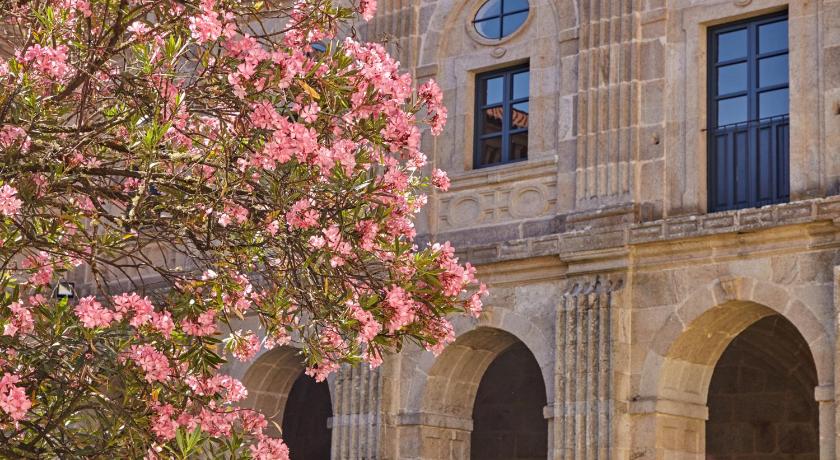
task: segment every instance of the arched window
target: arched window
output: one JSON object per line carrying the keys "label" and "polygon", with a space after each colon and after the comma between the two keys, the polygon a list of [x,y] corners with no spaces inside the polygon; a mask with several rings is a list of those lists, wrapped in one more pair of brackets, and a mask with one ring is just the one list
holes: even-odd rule
{"label": "arched window", "polygon": [[500,39],[510,35],[520,28],[527,18],[529,13],[529,4],[528,0],[487,0],[478,10],[473,21],[474,26],[477,32],[482,36],[489,39]]}

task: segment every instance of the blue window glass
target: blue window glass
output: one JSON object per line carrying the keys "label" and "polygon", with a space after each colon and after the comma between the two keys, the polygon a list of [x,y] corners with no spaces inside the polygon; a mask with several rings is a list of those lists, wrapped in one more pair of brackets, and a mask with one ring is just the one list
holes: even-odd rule
{"label": "blue window glass", "polygon": [[526,65],[490,72],[476,76],[476,96],[474,164],[476,168],[526,160],[528,151],[529,103],[529,70]]}
{"label": "blue window glass", "polygon": [[473,24],[477,32],[482,36],[489,39],[500,39],[510,35],[520,28],[527,18],[529,13],[529,4],[528,0],[487,0],[478,10],[473,20]]}
{"label": "blue window glass", "polygon": [[789,82],[788,21],[786,12],[715,27],[709,30],[708,127],[708,201],[710,211],[734,209],[784,202],[789,199]]}

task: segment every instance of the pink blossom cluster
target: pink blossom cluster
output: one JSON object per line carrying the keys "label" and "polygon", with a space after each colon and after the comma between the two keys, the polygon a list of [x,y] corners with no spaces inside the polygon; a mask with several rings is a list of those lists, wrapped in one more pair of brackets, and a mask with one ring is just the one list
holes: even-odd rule
{"label": "pink blossom cluster", "polygon": [[215,11],[215,0],[202,0],[200,5],[201,9],[200,15],[189,17],[189,27],[192,33],[192,37],[200,44],[207,42],[216,40],[223,36],[228,37],[232,36],[235,32],[235,26],[233,22],[234,17],[232,13],[228,12],[222,13]]}
{"label": "pink blossom cluster", "polygon": [[255,460],[289,460],[289,449],[281,439],[274,438],[270,438],[266,436],[261,436],[255,445],[250,446],[251,457]]}
{"label": "pink blossom cluster", "polygon": [[31,333],[34,329],[34,320],[30,309],[20,302],[12,302],[8,307],[12,315],[11,316],[9,321],[4,325],[3,335],[15,337],[18,333],[23,335]]}
{"label": "pink blossom cluster", "polygon": [[247,331],[244,335],[241,331],[237,331],[231,338],[233,344],[232,351],[233,356],[244,363],[254,358],[260,349],[260,340],[253,331]]}
{"label": "pink blossom cluster", "polygon": [[358,11],[365,21],[370,21],[374,16],[376,12],[377,6],[377,0],[359,0],[359,4]]}
{"label": "pink blossom cluster", "polygon": [[32,64],[36,71],[46,78],[53,81],[58,81],[64,78],[70,70],[70,66],[67,62],[69,48],[65,45],[60,45],[56,47],[42,46],[38,43],[28,48],[23,54],[21,58],[21,62]]}
{"label": "pink blossom cluster", "polygon": [[24,129],[18,126],[10,125],[4,125],[0,130],[0,148],[7,149],[11,147],[23,139],[22,147],[22,151],[27,151],[31,143],[31,140]]}
{"label": "pink blossom cluster", "polygon": [[15,421],[22,420],[25,416],[27,411],[31,408],[32,404],[27,396],[24,388],[16,385],[22,380],[17,374],[4,373],[0,380],[0,408],[6,413]]}
{"label": "pink blossom cluster", "polygon": [[132,360],[145,374],[146,381],[150,383],[157,382],[162,382],[168,380],[172,372],[168,358],[153,346],[147,344],[143,345],[133,345],[127,353],[126,357]]}
{"label": "pink blossom cluster", "polygon": [[104,306],[93,296],[87,296],[80,299],[74,311],[84,327],[89,328],[108,327],[114,320],[114,312]]}
{"label": "pink blossom cluster", "polygon": [[443,93],[435,81],[430,79],[418,88],[418,94],[422,101],[425,102],[429,116],[429,123],[431,131],[433,135],[438,135],[442,132],[447,120],[447,110],[443,103]]}
{"label": "pink blossom cluster", "polygon": [[16,189],[7,184],[2,185],[4,186],[0,186],[0,214],[4,215],[8,217],[12,217],[19,214],[22,205],[22,201],[16,197],[17,191]]}
{"label": "pink blossom cluster", "polygon": [[49,254],[43,251],[40,251],[35,254],[28,256],[22,261],[21,266],[23,269],[33,271],[28,282],[35,286],[45,286],[49,284],[53,275],[55,267],[55,262]]}
{"label": "pink blossom cluster", "polygon": [[196,321],[185,319],[181,321],[181,329],[187,334],[198,337],[211,336],[217,333],[216,319],[215,318],[216,312],[212,310],[208,310],[197,317]]}

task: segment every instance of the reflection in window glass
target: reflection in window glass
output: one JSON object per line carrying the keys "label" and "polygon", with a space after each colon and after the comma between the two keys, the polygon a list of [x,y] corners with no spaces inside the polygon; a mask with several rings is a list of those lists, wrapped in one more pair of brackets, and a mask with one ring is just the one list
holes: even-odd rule
{"label": "reflection in window glass", "polygon": [[500,163],[502,160],[502,148],[501,150],[502,141],[502,137],[493,137],[495,138],[486,139],[481,141],[481,164],[488,165]]}
{"label": "reflection in window glass", "polygon": [[502,33],[502,37],[510,35],[516,31],[524,23],[528,15],[528,11],[509,15],[504,17],[503,22]]}
{"label": "reflection in window glass", "polygon": [[718,68],[718,94],[722,95],[736,92],[745,91],[747,88],[747,63],[739,63]]}
{"label": "reflection in window glass", "polygon": [[474,27],[481,36],[491,39],[501,39],[513,33],[520,28],[527,18],[529,13],[529,4],[528,0],[488,0],[478,10],[473,20]]}
{"label": "reflection in window glass", "polygon": [[759,53],[765,53],[784,50],[788,49],[788,24],[787,20],[762,25],[758,27],[759,41]]}
{"label": "reflection in window glass", "polygon": [[500,164],[527,159],[529,118],[529,71],[527,67],[519,66],[495,71],[477,76],[477,98],[475,116],[476,124],[475,129],[474,164],[476,168]]}
{"label": "reflection in window glass", "polygon": [[485,109],[481,112],[484,114],[481,133],[484,134],[497,133],[502,131],[502,126],[503,106],[496,106]]}
{"label": "reflection in window glass", "polygon": [[510,13],[519,11],[524,10],[529,8],[528,0],[504,0],[504,13]]}
{"label": "reflection in window glass", "polygon": [[729,60],[743,58],[747,56],[747,28],[725,33],[718,35],[718,62],[728,61]]}
{"label": "reflection in window glass", "polygon": [[504,77],[498,77],[487,80],[486,85],[486,93],[485,103],[486,105],[495,104],[501,103],[503,100],[504,82]]}
{"label": "reflection in window glass", "polygon": [[737,123],[742,123],[748,121],[748,113],[747,96],[742,96],[733,98],[725,99],[718,101],[718,105],[717,109],[718,115],[718,127]]}
{"label": "reflection in window glass", "polygon": [[512,104],[512,110],[510,120],[511,125],[511,129],[524,129],[528,128],[528,102]]}
{"label": "reflection in window glass", "polygon": [[527,98],[529,93],[529,71],[517,73],[513,75],[513,99]]}
{"label": "reflection in window glass", "polygon": [[762,118],[772,117],[789,114],[789,90],[786,88],[777,90],[764,92],[759,95],[759,117]]}
{"label": "reflection in window glass", "polygon": [[759,86],[764,87],[788,83],[789,75],[788,54],[759,59]]}
{"label": "reflection in window glass", "polygon": [[501,22],[498,18],[496,19],[491,19],[474,23],[475,27],[479,34],[480,34],[486,38],[495,39],[501,38]]}
{"label": "reflection in window glass", "polygon": [[528,137],[527,133],[521,133],[519,134],[515,134],[511,136],[511,154],[510,152],[511,161],[515,161],[527,159],[528,145]]}
{"label": "reflection in window glass", "polygon": [[477,21],[494,17],[500,16],[501,12],[501,0],[489,0],[482,5],[479,9],[476,15],[474,20]]}

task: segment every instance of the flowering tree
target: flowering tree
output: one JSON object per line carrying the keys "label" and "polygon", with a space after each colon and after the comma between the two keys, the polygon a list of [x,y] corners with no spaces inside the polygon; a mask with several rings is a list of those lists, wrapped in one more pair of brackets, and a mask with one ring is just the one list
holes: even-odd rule
{"label": "flowering tree", "polygon": [[[419,151],[421,123],[440,134],[446,119],[439,88],[431,81],[417,87],[380,45],[355,42],[348,22],[356,13],[370,20],[376,7],[374,0],[341,6],[329,0],[300,0],[296,3],[241,0],[0,0],[3,57],[0,61],[0,344],[0,457],[184,458],[195,455],[283,459],[289,454],[282,441],[263,434],[268,422],[260,413],[235,407],[246,393],[241,383],[218,372],[226,355],[250,361],[259,350],[294,342],[302,351],[308,374],[321,381],[342,363],[380,364],[385,351],[399,349],[406,339],[438,352],[454,337],[445,315],[460,312],[480,313],[483,285],[472,296],[465,291],[475,281],[473,267],[459,265],[449,244],[417,248],[412,220],[426,201],[425,187],[448,188],[447,176],[438,169],[424,175],[425,156]],[[88,281],[73,296],[57,295],[64,279],[82,272]],[[261,331],[239,330],[234,325],[247,314],[258,318]]]}

